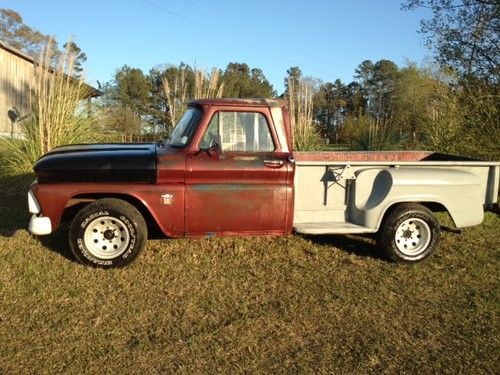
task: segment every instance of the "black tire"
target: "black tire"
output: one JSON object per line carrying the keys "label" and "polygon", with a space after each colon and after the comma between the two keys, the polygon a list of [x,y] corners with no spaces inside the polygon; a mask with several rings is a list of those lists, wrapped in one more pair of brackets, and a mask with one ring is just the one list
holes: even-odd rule
{"label": "black tire", "polygon": [[402,263],[414,263],[419,262],[429,257],[436,249],[439,241],[440,233],[440,225],[433,213],[427,208],[419,204],[413,203],[406,203],[397,206],[389,212],[385,218],[379,231],[378,241],[381,248],[389,259],[395,262]]}
{"label": "black tire", "polygon": [[139,254],[143,248],[147,239],[147,226],[142,215],[134,206],[123,200],[111,198],[103,198],[90,204],[81,209],[71,222],[69,233],[69,245],[76,259],[83,264],[103,268],[120,267],[130,264]]}

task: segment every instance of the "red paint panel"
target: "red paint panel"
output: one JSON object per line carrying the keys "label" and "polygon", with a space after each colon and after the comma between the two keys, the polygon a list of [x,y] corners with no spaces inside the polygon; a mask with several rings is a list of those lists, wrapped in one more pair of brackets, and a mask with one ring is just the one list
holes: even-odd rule
{"label": "red paint panel", "polygon": [[[67,183],[64,184],[35,184],[32,188],[42,210],[42,214],[50,218],[54,231],[59,225],[63,211],[70,199],[75,198],[88,197],[93,195],[110,196],[130,196],[140,201],[149,211],[165,235],[170,236],[184,236],[184,184],[166,184],[162,185],[142,184],[117,184],[77,183],[73,184]],[[173,198],[172,205],[166,206],[162,204],[161,195],[167,193],[173,194]]]}
{"label": "red paint panel", "polygon": [[186,231],[188,235],[233,232],[243,233],[266,234],[274,232],[282,233],[284,229],[286,194],[286,187],[282,186],[278,187],[260,184],[235,184],[196,184],[187,186]]}
{"label": "red paint panel", "polygon": [[184,150],[182,149],[171,148],[170,146],[165,146],[165,147],[157,149],[157,184],[184,184],[185,162],[186,155]]}
{"label": "red paint panel", "polygon": [[[276,153],[245,154],[234,152],[225,152],[221,158],[209,156],[205,153],[188,155],[186,166],[186,234],[196,234],[230,232],[251,232],[257,234],[266,234],[272,232],[281,232],[285,231],[287,194],[286,178],[288,169],[284,160],[277,157]],[[283,160],[283,166],[276,168],[265,166],[265,160]]]}

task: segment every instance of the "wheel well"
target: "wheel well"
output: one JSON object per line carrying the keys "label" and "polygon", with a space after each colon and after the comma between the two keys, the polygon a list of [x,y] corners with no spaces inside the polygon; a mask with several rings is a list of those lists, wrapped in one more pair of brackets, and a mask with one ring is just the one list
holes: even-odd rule
{"label": "wheel well", "polygon": [[80,194],[73,197],[68,201],[63,212],[61,221],[70,222],[77,213],[85,206],[99,199],[106,198],[113,198],[120,199],[129,203],[135,207],[140,212],[147,224],[149,237],[160,235],[162,232],[158,224],[145,205],[138,199],[132,196],[126,194],[112,193],[114,194],[102,193],[88,193],[84,194]]}
{"label": "wheel well", "polygon": [[383,222],[392,211],[397,207],[404,204],[413,203],[421,205],[425,207],[431,211],[435,214],[437,213],[436,217],[440,225],[444,225],[454,227],[456,228],[456,226],[451,215],[445,206],[439,203],[435,202],[420,202],[399,202],[392,205],[386,210],[384,214],[381,222]]}

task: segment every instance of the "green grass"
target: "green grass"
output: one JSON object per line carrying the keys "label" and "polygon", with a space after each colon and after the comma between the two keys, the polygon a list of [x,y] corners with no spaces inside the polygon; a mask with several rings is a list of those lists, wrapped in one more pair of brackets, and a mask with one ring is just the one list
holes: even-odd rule
{"label": "green grass", "polygon": [[65,233],[59,232],[49,237],[31,237],[26,230],[28,219],[24,190],[30,177],[2,178],[0,185],[0,374],[167,373],[374,373],[449,373],[494,373],[498,371],[500,347],[499,322],[499,250],[500,217],[487,213],[483,225],[465,230],[464,235],[444,234],[439,251],[427,262],[414,266],[392,265],[380,258],[371,240],[353,237],[216,238],[193,240],[152,240],[135,263],[126,269],[106,270],[86,268],[73,261],[67,250]]}

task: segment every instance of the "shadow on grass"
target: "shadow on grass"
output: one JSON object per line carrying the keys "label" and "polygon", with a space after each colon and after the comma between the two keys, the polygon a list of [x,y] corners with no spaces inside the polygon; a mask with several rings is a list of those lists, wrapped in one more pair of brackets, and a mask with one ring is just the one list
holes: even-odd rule
{"label": "shadow on grass", "polygon": [[39,239],[43,246],[49,250],[54,252],[73,262],[77,262],[76,258],[75,258],[70,249],[68,242],[69,223],[61,223],[59,227],[55,232],[50,235],[46,236],[40,236]]}
{"label": "shadow on grass", "polygon": [[386,260],[381,251],[377,246],[375,242],[374,237],[370,236],[337,235],[300,235],[314,243],[321,246],[333,246],[342,250],[350,254],[353,254],[358,256],[381,260]]}
{"label": "shadow on grass", "polygon": [[27,198],[27,193],[31,184],[35,178],[33,174],[28,173],[24,174],[11,176],[0,175],[0,236],[12,236],[18,229],[27,229],[29,221],[30,215],[28,211]]}
{"label": "shadow on grass", "polygon": [[[36,177],[32,174],[28,174],[15,175],[11,176],[5,175],[0,175],[0,236],[12,237],[17,230],[27,230],[31,214],[28,212],[27,196],[30,186]],[[43,246],[49,250],[57,253],[70,260],[75,261],[67,242],[68,225],[62,223],[60,227],[52,235],[38,237]]]}

